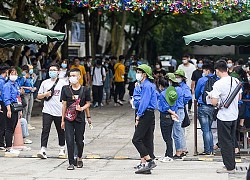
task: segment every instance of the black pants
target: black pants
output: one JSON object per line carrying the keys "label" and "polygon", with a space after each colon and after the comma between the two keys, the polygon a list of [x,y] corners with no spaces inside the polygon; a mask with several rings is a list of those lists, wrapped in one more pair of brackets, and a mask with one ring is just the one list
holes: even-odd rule
{"label": "black pants", "polygon": [[237,121],[222,121],[218,119],[217,120],[218,138],[218,142],[221,149],[222,159],[223,157],[223,162],[227,170],[231,170],[235,169],[235,141],[236,129]]}
{"label": "black pants", "polygon": [[123,100],[123,99],[125,92],[125,83],[123,82],[115,82],[115,89],[114,102],[117,103],[117,96],[119,96],[119,100]]}
{"label": "black pants", "polygon": [[12,147],[12,144],[13,136],[18,120],[18,112],[11,111],[11,118],[7,118],[7,110],[6,108],[4,112],[6,115],[6,129],[5,134],[6,148],[8,148]]}
{"label": "black pants", "polygon": [[99,106],[101,104],[103,97],[103,86],[97,86],[93,85],[92,87],[93,95],[93,100],[94,102],[98,102]]}
{"label": "black pants", "polygon": [[134,88],[135,90],[135,85],[136,81],[134,82],[129,82],[128,91],[129,89],[129,95],[130,97],[133,96]]}
{"label": "black pants", "polygon": [[3,102],[1,100],[0,104],[1,106],[1,110],[4,112],[0,112],[0,147],[5,147],[4,136],[5,138],[6,123],[6,117],[7,119],[6,114],[6,108]]}
{"label": "black pants", "polygon": [[154,153],[154,142],[153,144],[154,138],[155,120],[155,116],[153,111],[146,110],[144,114],[139,120],[140,120],[138,125],[135,129],[134,135],[132,141],[137,150],[140,154],[140,157],[143,158],[143,157],[148,155],[153,159],[155,158]]}
{"label": "black pants", "polygon": [[73,164],[74,162],[74,142],[76,142],[77,150],[77,155],[80,159],[82,156],[84,144],[83,140],[84,140],[85,125],[85,121],[80,122],[74,121],[70,122],[70,121],[65,120],[65,133],[67,146],[68,154],[69,164]]}
{"label": "black pants", "polygon": [[160,126],[163,139],[164,140],[166,144],[166,148],[165,157],[167,157],[167,156],[172,158],[173,156],[173,144],[172,131],[174,122],[173,121],[170,115],[169,114],[161,113],[160,114]]}
{"label": "black pants", "polygon": [[54,121],[55,126],[57,131],[59,143],[60,146],[64,146],[65,144],[65,133],[63,129],[61,129],[61,117],[53,116],[49,114],[45,113],[43,113],[43,124],[41,138],[41,147],[46,147],[47,149],[48,140],[52,122]]}

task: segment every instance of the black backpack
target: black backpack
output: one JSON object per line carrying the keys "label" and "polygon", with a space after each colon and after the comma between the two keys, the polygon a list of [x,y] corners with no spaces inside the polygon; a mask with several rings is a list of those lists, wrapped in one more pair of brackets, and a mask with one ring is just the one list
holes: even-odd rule
{"label": "black backpack", "polygon": [[206,105],[207,103],[206,98],[208,94],[207,93],[207,92],[211,92],[213,90],[213,86],[216,81],[217,81],[217,78],[214,74],[213,76],[209,77],[211,76],[207,76],[208,79],[205,85],[204,90],[202,96],[202,100]]}

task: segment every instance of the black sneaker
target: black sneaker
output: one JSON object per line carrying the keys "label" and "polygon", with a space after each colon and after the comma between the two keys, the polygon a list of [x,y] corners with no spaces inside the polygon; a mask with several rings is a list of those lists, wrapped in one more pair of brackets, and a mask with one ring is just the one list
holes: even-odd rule
{"label": "black sneaker", "polygon": [[182,160],[183,158],[181,155],[179,156],[175,154],[173,157],[174,160]]}
{"label": "black sneaker", "polygon": [[152,161],[145,163],[147,164],[142,164],[142,166],[138,169],[136,169],[138,170],[134,172],[137,174],[141,174],[150,173],[147,171],[149,171],[156,167],[157,166],[153,160]]}
{"label": "black sneaker", "polygon": [[157,166],[156,164],[153,160],[151,161],[146,163],[146,167],[150,168],[148,169],[151,170]]}
{"label": "black sneaker", "polygon": [[75,168],[73,164],[72,164],[68,166],[67,170],[74,170]]}
{"label": "black sneaker", "polygon": [[83,162],[81,161],[77,161],[77,168],[82,168],[83,166]]}

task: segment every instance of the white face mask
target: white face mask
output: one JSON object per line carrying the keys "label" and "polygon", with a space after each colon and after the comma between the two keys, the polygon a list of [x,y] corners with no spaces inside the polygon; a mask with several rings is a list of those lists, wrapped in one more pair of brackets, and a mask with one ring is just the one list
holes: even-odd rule
{"label": "white face mask", "polygon": [[9,79],[14,82],[15,81],[17,80],[18,76],[16,75],[11,75],[10,74]]}
{"label": "white face mask", "polygon": [[248,82],[250,82],[250,77],[248,77]]}
{"label": "white face mask", "polygon": [[180,83],[182,82],[182,79],[180,78],[176,78],[177,82]]}
{"label": "white face mask", "polygon": [[77,84],[78,82],[78,78],[76,77],[69,77],[69,80],[71,84]]}
{"label": "white face mask", "polygon": [[157,70],[159,67],[160,69],[160,65],[156,65]]}
{"label": "white face mask", "polygon": [[188,60],[182,60],[183,64],[187,64],[188,62]]}
{"label": "white face mask", "polygon": [[137,81],[141,81],[143,79],[142,74],[138,73],[136,73],[136,79]]}

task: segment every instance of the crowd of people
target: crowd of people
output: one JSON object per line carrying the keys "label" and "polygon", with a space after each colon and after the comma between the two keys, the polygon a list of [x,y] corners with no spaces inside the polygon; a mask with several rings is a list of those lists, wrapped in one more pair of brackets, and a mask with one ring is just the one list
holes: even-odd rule
{"label": "crowd of people", "polygon": [[[163,139],[166,144],[166,150],[164,156],[159,159],[163,163],[182,159],[188,152],[185,136],[185,128],[190,125],[189,117],[192,112],[194,99],[198,101],[198,117],[203,135],[204,151],[199,155],[213,156],[216,149],[220,148],[225,168],[217,171],[220,173],[233,173],[235,168],[235,154],[239,154],[239,143],[241,139],[237,139],[236,133],[249,127],[246,120],[250,118],[250,106],[249,102],[250,96],[250,76],[249,69],[240,58],[236,63],[230,58],[222,58],[218,61],[204,58],[199,60],[191,59],[189,55],[184,55],[181,63],[178,67],[168,68],[168,71],[164,70],[160,61],[156,61],[152,67],[142,63],[134,56],[126,61],[124,56],[104,58],[96,57],[94,61],[89,57],[82,58],[76,57],[71,60],[61,59],[54,55],[47,59],[45,53],[41,52],[33,54],[28,46],[25,46],[18,67],[14,68],[11,61],[7,61],[0,66],[0,103],[1,107],[0,120],[0,150],[12,153],[12,146],[13,134],[19,118],[21,118],[24,143],[29,144],[33,142],[28,138],[29,130],[33,130],[31,114],[34,101],[43,102],[42,119],[41,148],[37,155],[41,159],[47,159],[47,146],[52,122],[54,122],[58,136],[59,156],[65,156],[65,143],[66,141],[69,163],[68,170],[72,170],[76,167],[82,168],[83,142],[86,122],[91,125],[90,107],[95,108],[110,104],[113,98],[114,106],[123,106],[124,101],[130,101],[135,112],[135,131],[132,141],[140,155],[141,161],[135,168],[137,174],[150,174],[152,169],[156,167],[154,152],[155,109],[160,112],[160,126]],[[218,144],[214,142],[211,125],[217,120],[218,138]],[[229,106],[225,108],[225,104],[239,85],[243,88],[235,94]],[[129,99],[125,99],[126,86],[129,94]]]}

